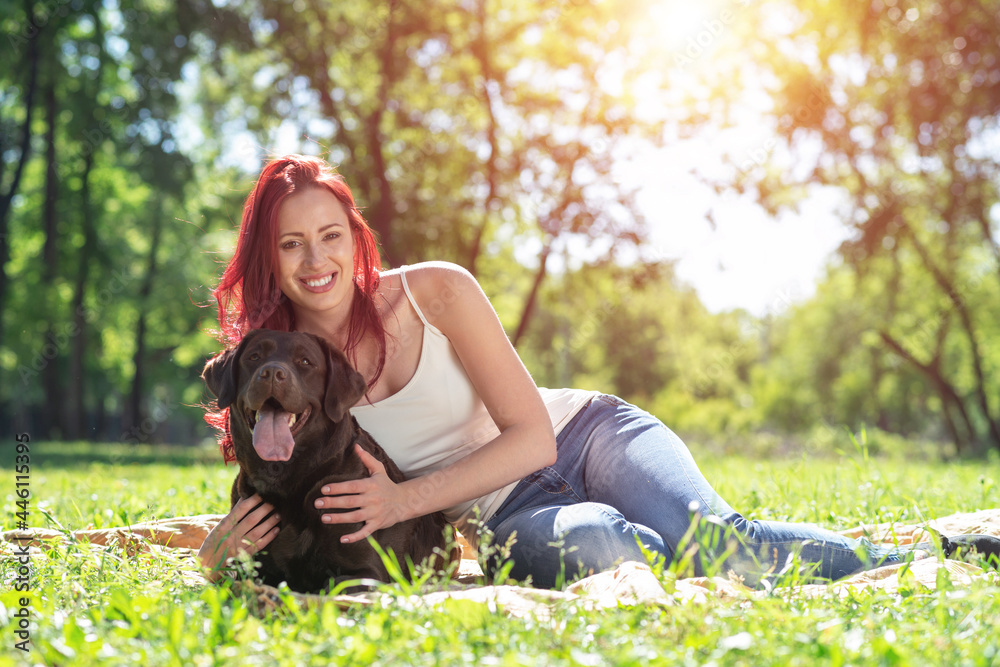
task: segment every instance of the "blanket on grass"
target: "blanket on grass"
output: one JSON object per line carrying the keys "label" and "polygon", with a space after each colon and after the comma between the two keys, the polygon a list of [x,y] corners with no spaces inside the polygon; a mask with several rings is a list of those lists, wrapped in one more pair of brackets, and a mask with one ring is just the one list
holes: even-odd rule
{"label": "blanket on grass", "polygon": [[[520,586],[488,585],[468,545],[463,543],[463,557],[457,579],[445,588],[403,598],[376,591],[362,594],[330,596],[296,594],[246,582],[237,584],[237,589],[249,593],[259,610],[282,606],[290,597],[302,604],[372,605],[395,604],[452,604],[459,600],[486,604],[490,611],[498,610],[514,616],[547,615],[553,606],[569,601],[595,608],[645,604],[671,605],[717,599],[749,600],[770,595],[846,596],[866,590],[893,593],[906,586],[935,590],[942,574],[956,586],[967,586],[977,579],[1000,583],[998,574],[964,562],[926,558],[903,565],[893,565],[867,571],[831,584],[813,584],[769,591],[751,590],[734,578],[694,577],[674,580],[658,578],[645,563],[626,562],[614,569],[581,579],[562,592]],[[73,531],[36,528],[4,532],[0,544],[0,558],[11,559],[25,547],[39,557],[44,547],[54,541],[72,542],[82,549],[118,547],[128,554],[146,553],[169,554],[180,557],[180,577],[194,584],[207,584],[200,571],[195,555],[206,536],[223,515],[198,515],[145,522],[125,527]],[[980,533],[1000,536],[1000,508],[953,515],[919,524],[884,524],[858,527],[841,533],[851,537],[865,536],[874,541],[904,545],[932,539],[928,528],[946,535]]]}

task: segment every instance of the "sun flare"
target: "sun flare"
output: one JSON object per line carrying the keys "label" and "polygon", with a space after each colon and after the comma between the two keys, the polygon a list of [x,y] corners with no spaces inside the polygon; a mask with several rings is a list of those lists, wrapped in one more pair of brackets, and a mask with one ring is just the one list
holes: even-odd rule
{"label": "sun flare", "polygon": [[648,30],[664,49],[676,52],[697,51],[702,52],[724,33],[735,18],[739,3],[715,2],[691,3],[680,0],[654,0],[649,7],[649,17]]}

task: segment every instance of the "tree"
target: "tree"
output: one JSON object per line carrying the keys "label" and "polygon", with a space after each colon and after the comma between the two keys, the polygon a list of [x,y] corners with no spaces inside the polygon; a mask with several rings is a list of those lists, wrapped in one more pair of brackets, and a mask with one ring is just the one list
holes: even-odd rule
{"label": "tree", "polygon": [[381,240],[388,264],[395,265],[426,258],[453,260],[481,273],[483,250],[496,240],[534,249],[535,279],[529,284],[512,338],[520,342],[528,326],[553,253],[562,253],[571,239],[608,247],[638,243],[643,235],[642,217],[628,188],[614,182],[612,154],[628,138],[656,139],[658,127],[635,119],[629,93],[640,64],[620,57],[610,65],[607,55],[623,51],[627,31],[607,3],[572,2],[546,8],[530,2],[501,3],[479,1],[424,4],[264,3],[257,9],[266,27],[258,33],[258,48],[279,65],[259,69],[257,60],[249,64],[275,96],[268,104],[304,130],[304,150],[324,152],[341,165]]}
{"label": "tree", "polygon": [[[874,279],[886,288],[881,297],[882,320],[874,326],[879,346],[919,372],[941,403],[941,414],[958,446],[980,451],[989,443],[1000,449],[1000,400],[989,384],[1000,368],[1000,360],[984,342],[994,335],[1000,304],[996,299],[1000,266],[997,211],[1000,159],[983,144],[997,126],[1000,99],[1000,7],[987,0],[949,4],[858,0],[847,3],[763,3],[742,9],[731,41],[721,40],[706,66],[730,95],[716,97],[688,120],[694,129],[707,123],[739,125],[739,96],[767,92],[774,107],[768,114],[778,138],[765,159],[746,160],[746,152],[729,155],[731,169],[725,177],[711,179],[719,188],[751,193],[775,216],[818,187],[834,189],[842,194],[841,215],[855,233],[840,252],[861,280]],[[916,319],[902,304],[923,300],[922,316]],[[928,339],[913,335],[927,327],[935,331]],[[741,41],[738,35],[764,35],[768,38]]]}
{"label": "tree", "polygon": [[[24,46],[29,86],[27,93],[14,86],[0,104],[0,121],[13,128],[19,103],[25,127],[23,151],[2,151],[15,170],[3,200],[10,261],[3,265],[5,278],[16,277],[15,288],[0,296],[9,332],[0,349],[0,367],[6,378],[0,396],[0,415],[30,426],[35,437],[118,437],[148,423],[146,405],[163,377],[186,388],[196,381],[198,361],[190,360],[189,371],[180,383],[162,368],[164,358],[198,330],[198,310],[191,307],[187,287],[197,282],[183,271],[162,275],[157,269],[184,261],[207,272],[204,263],[177,253],[178,245],[193,245],[192,226],[177,221],[191,178],[189,160],[179,153],[174,133],[180,108],[175,85],[192,54],[187,47],[196,33],[184,31],[185,15],[205,8],[183,1],[180,7],[105,6],[100,3],[55,6],[29,2],[6,18],[11,44]],[[233,13],[219,9],[211,28],[230,38]],[[150,327],[159,312],[178,313],[182,315]],[[169,344],[152,346],[170,326]],[[147,368],[158,363],[159,379],[153,380]],[[109,411],[122,417],[116,424],[107,419]],[[185,288],[177,288],[175,278],[188,279]]]}
{"label": "tree", "polygon": [[0,96],[0,184],[0,344],[3,344],[4,314],[4,303],[8,288],[7,263],[10,257],[9,215],[14,198],[18,193],[25,167],[31,155],[32,136],[32,120],[38,86],[39,54],[38,36],[40,31],[32,0],[26,0],[23,13],[14,9],[12,1],[3,3],[3,33],[20,61],[18,67],[7,69],[1,76],[3,92]]}

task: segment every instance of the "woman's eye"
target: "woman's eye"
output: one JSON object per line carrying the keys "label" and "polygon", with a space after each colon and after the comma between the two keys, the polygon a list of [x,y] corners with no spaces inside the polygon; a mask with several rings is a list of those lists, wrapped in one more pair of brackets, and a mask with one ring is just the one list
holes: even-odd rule
{"label": "woman's eye", "polygon": [[340,234],[335,232],[336,233],[331,233],[326,236],[325,239],[328,240],[332,240],[340,237]]}

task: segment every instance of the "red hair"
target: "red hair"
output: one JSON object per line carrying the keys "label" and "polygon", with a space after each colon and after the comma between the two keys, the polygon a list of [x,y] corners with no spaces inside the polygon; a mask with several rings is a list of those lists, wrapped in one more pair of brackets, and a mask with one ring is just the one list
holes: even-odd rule
{"label": "red hair", "polygon": [[[386,333],[375,298],[380,281],[381,259],[374,234],[356,206],[352,193],[342,177],[320,158],[298,155],[288,155],[268,162],[245,203],[235,251],[213,293],[218,303],[219,340],[228,347],[235,347],[249,330],[258,328],[291,331],[296,327],[291,301],[279,290],[277,279],[278,212],[285,199],[297,192],[310,188],[324,188],[339,200],[348,218],[355,246],[353,279],[355,292],[348,324],[348,338],[343,350],[355,367],[357,347],[366,333],[371,333],[377,342],[379,354],[375,372],[368,384],[369,389],[376,383],[384,367],[386,347]],[[222,431],[220,447],[227,462],[235,459],[228,427],[228,410],[206,413],[206,421]]]}

